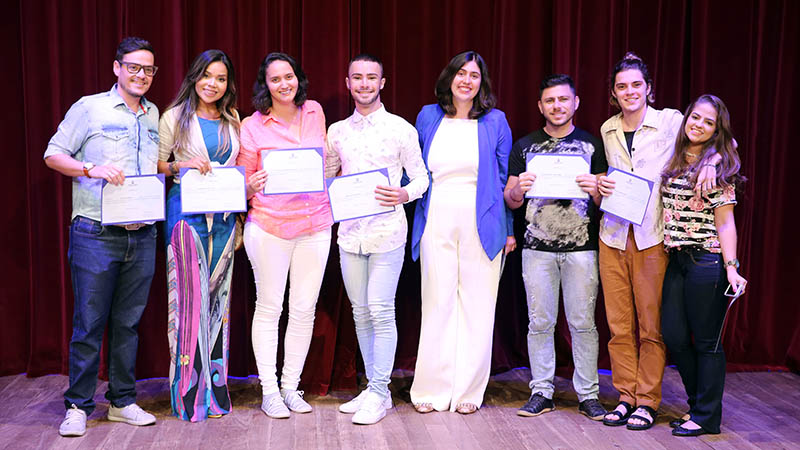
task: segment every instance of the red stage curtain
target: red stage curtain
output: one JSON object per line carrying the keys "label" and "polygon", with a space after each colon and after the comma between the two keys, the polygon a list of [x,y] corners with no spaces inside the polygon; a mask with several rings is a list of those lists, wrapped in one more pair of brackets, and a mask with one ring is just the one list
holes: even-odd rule
{"label": "red stage curtain", "polygon": [[[628,49],[636,52],[648,63],[655,81],[656,106],[683,109],[691,99],[707,91],[723,98],[730,110],[748,182],[736,210],[743,275],[749,280],[748,294],[732,311],[724,338],[730,369],[785,368],[800,372],[800,307],[792,277],[800,273],[800,245],[791,232],[795,219],[790,188],[793,169],[800,166],[799,152],[790,150],[790,105],[800,102],[798,67],[800,5],[790,0],[734,1],[537,1],[305,0],[219,2],[166,0],[57,2],[50,0],[23,0],[9,4],[1,20],[7,105],[2,112],[7,158],[2,181],[7,219],[0,226],[3,251],[0,313],[7,323],[0,330],[0,375],[27,372],[30,376],[67,372],[68,341],[71,333],[72,293],[66,253],[71,200],[69,180],[45,167],[41,158],[47,143],[69,106],[80,97],[109,89],[114,81],[112,62],[116,44],[125,35],[138,35],[153,42],[159,71],[148,97],[163,109],[171,101],[192,58],[207,48],[220,48],[235,61],[241,115],[251,114],[250,94],[260,60],[270,51],[284,51],[298,58],[310,79],[310,97],[322,103],[329,124],[346,117],[353,108],[344,84],[347,58],[364,50],[383,57],[387,81],[382,97],[387,108],[413,122],[421,106],[434,101],[433,84],[450,57],[466,49],[478,50],[489,63],[494,90],[517,138],[544,124],[536,106],[539,80],[550,72],[566,72],[575,78],[581,101],[575,124],[597,134],[601,123],[614,112],[608,104],[609,69]],[[303,376],[304,389],[315,392],[354,387],[357,354],[350,308],[343,287],[334,243],[320,297],[313,340]],[[518,250],[509,257],[498,298],[493,357],[494,371],[527,365],[526,341],[527,317]],[[161,250],[148,306],[140,327],[139,378],[168,375],[164,254]],[[231,322],[230,374],[238,377],[256,372],[249,338],[255,291],[245,252],[236,254]],[[419,265],[407,259],[397,292],[398,344],[397,367],[413,369],[419,330]],[[569,335],[561,318],[557,342],[559,367],[570,366]],[[601,300],[597,313],[601,339],[601,366],[608,367],[606,344],[608,332]],[[523,217],[517,213],[517,230],[521,238]]]}

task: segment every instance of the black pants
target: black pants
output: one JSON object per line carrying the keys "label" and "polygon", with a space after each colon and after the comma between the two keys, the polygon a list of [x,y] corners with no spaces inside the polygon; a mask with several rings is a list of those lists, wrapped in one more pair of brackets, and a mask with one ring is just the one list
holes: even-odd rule
{"label": "black pants", "polygon": [[726,361],[721,343],[717,344],[728,303],[724,293],[728,283],[721,255],[707,252],[701,249],[685,250],[672,250],[663,285],[662,308],[662,335],[672,360],[676,363],[688,396],[689,412],[691,419],[709,433],[719,433],[720,428]]}

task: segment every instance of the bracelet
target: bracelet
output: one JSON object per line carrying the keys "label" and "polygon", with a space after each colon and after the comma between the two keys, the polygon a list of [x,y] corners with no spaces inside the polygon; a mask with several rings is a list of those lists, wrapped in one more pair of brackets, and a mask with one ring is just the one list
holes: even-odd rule
{"label": "bracelet", "polygon": [[177,161],[173,161],[169,163],[169,169],[173,177],[174,176],[177,174],[176,168],[177,164]]}
{"label": "bracelet", "polygon": [[707,163],[702,166],[703,167],[712,167],[716,168],[717,166],[717,164],[709,163]]}

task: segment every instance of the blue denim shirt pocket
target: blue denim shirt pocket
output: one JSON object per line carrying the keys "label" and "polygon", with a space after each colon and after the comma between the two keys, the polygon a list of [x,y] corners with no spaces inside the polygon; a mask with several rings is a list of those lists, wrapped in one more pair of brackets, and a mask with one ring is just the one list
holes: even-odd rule
{"label": "blue denim shirt pocket", "polygon": [[104,155],[109,161],[118,163],[124,160],[131,148],[128,144],[130,133],[127,127],[114,124],[104,124],[101,131],[104,141]]}
{"label": "blue denim shirt pocket", "polygon": [[157,167],[159,141],[158,130],[151,129],[147,129],[146,133],[146,137],[142,139],[140,149],[143,159],[141,162],[141,173],[155,172]]}

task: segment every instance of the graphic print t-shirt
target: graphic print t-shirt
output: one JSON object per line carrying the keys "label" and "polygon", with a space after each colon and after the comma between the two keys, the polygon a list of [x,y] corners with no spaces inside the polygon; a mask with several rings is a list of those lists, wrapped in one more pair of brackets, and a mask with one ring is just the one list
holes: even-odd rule
{"label": "graphic print t-shirt", "polygon": [[[560,200],[531,198],[525,200],[525,215],[527,224],[523,244],[524,248],[542,251],[559,252],[593,250],[598,250],[599,210],[587,193],[586,200]],[[519,176],[526,168],[527,154],[552,153],[590,156],[590,172],[594,174],[606,172],[608,168],[603,145],[600,139],[576,127],[572,133],[562,138],[554,138],[545,133],[544,129],[539,129],[520,139],[513,145],[509,159],[509,176]]]}

